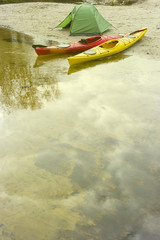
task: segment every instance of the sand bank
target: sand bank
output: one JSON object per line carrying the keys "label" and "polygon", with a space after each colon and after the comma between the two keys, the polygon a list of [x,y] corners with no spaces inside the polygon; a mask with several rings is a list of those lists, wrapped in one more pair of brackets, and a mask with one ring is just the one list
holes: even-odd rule
{"label": "sand bank", "polygon": [[[37,2],[35,3],[26,3],[14,4],[0,5],[0,26],[7,27],[11,28],[17,31],[33,36],[34,42],[37,44],[44,44],[48,40],[58,43],[72,42],[81,38],[80,36],[69,36],[69,29],[55,29],[56,25],[62,21],[72,10],[75,5],[74,4],[52,3]],[[106,35],[113,35],[118,33],[122,33],[131,32],[140,28],[144,27],[148,27],[148,31],[144,39],[137,44],[136,43],[136,47],[128,49],[129,53],[137,52],[135,54],[142,54],[148,57],[159,58],[160,54],[160,50],[159,46],[160,42],[160,22],[159,20],[160,6],[156,0],[145,0],[129,6],[110,6],[96,5],[96,7],[106,20],[112,23],[113,27],[108,31],[103,34]]]}

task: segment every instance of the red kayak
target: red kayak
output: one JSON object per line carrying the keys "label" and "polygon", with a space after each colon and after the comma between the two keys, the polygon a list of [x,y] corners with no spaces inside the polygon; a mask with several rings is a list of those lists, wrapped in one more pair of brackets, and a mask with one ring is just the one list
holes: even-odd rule
{"label": "red kayak", "polygon": [[82,39],[76,42],[64,44],[62,44],[55,46],[34,45],[31,46],[36,50],[37,55],[43,55],[56,54],[67,53],[78,52],[82,52],[87,50],[91,48],[101,44],[107,41],[114,39],[120,38],[123,37],[119,35],[116,35],[112,36],[96,36],[84,39]]}

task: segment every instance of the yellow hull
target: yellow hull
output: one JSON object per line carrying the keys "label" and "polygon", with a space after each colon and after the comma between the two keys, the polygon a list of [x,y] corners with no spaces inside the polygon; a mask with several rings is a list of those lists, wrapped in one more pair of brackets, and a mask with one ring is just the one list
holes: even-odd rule
{"label": "yellow hull", "polygon": [[147,32],[147,28],[142,28],[144,29],[139,29],[139,30],[134,32],[127,35],[122,38],[116,39],[111,40],[97,46],[86,51],[69,58],[68,59],[70,65],[74,65],[77,64],[94,60],[101,58],[102,58],[116,54],[123,51],[128,48],[132,46],[135,43],[144,37],[145,33]]}

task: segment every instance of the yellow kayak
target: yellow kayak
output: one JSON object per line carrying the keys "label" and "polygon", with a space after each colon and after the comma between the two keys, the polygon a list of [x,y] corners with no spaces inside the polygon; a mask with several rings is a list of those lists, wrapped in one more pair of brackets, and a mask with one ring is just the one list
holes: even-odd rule
{"label": "yellow kayak", "polygon": [[69,58],[68,59],[70,65],[73,65],[77,64],[94,60],[101,58],[102,58],[116,54],[123,51],[128,48],[132,46],[135,43],[144,37],[145,33],[147,32],[147,28],[143,28],[126,35],[121,38],[111,40],[99,45],[81,53]]}

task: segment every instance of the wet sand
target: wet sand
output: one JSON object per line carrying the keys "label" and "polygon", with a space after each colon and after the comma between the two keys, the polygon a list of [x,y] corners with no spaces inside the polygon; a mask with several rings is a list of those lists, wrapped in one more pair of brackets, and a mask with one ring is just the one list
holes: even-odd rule
{"label": "wet sand", "polygon": [[[0,5],[0,26],[10,28],[16,31],[23,33],[28,34],[32,36],[35,44],[44,44],[48,41],[55,43],[61,43],[72,42],[81,38],[81,36],[69,36],[69,29],[59,29],[55,28],[57,24],[61,22],[72,10],[75,4],[51,3],[45,3],[40,2],[38,3],[26,3],[14,4]],[[159,20],[160,4],[158,4],[157,0],[145,0],[129,6],[118,6],[96,5],[96,7],[106,20],[108,20],[114,26],[103,35],[113,35],[119,33],[123,33],[130,32],[134,31],[143,27],[148,27],[148,30],[143,40],[136,44],[136,47],[133,47],[127,50],[129,54],[133,54],[134,52],[139,55],[145,55],[143,56],[159,59],[160,53],[159,42],[160,44],[160,24]]]}

